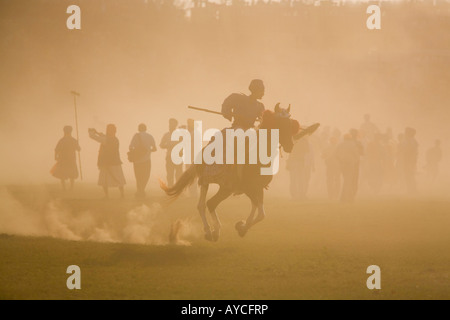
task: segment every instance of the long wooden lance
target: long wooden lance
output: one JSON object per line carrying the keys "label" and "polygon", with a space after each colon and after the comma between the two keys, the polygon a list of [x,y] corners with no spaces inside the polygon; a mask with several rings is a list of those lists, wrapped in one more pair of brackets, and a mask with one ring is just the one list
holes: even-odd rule
{"label": "long wooden lance", "polygon": [[[76,101],[76,97],[81,95],[79,93],[75,91],[71,91],[72,96],[73,94],[74,100],[75,118],[76,129],[76,133],[78,145],[79,145],[79,134],[78,123],[77,108]],[[80,151],[78,150],[77,152],[80,171],[80,179],[83,180],[82,170],[81,159]]]}
{"label": "long wooden lance", "polygon": [[[315,123],[315,124],[305,127],[302,126],[300,127],[301,131],[295,135],[293,136],[294,140],[297,140],[306,135],[310,135],[316,131],[319,127],[320,125],[319,123]],[[205,112],[216,114],[223,115],[223,113],[216,111],[215,111],[208,109],[191,106],[188,106],[189,109],[192,109]]]}
{"label": "long wooden lance", "polygon": [[211,110],[203,108],[200,108],[192,106],[188,106],[189,109],[192,109],[205,112],[216,114],[223,115],[223,113],[221,112]]}

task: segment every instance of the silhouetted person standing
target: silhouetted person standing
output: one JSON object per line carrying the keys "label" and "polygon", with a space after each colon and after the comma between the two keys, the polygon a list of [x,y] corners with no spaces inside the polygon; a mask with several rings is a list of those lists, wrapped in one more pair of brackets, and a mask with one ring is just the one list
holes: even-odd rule
{"label": "silhouetted person standing", "polygon": [[116,136],[117,127],[113,124],[108,124],[106,130],[106,134],[100,133],[93,129],[89,129],[89,136],[101,144],[100,146],[97,165],[99,169],[99,174],[98,185],[102,186],[105,194],[105,198],[109,197],[108,187],[118,187],[122,198],[124,197],[124,190],[125,180],[122,169],[119,148],[119,141]]}
{"label": "silhouetted person standing", "polygon": [[365,165],[367,170],[366,172],[367,176],[366,176],[369,186],[375,194],[378,194],[381,190],[384,180],[385,170],[387,159],[387,153],[386,146],[383,144],[382,135],[378,133],[376,133],[372,141],[367,144],[365,155]]}
{"label": "silhouetted person standing", "polygon": [[325,147],[323,151],[322,156],[325,162],[326,170],[326,178],[328,195],[329,199],[333,200],[338,198],[340,193],[341,185],[341,169],[338,157],[337,156],[337,149],[339,142],[339,138],[334,134],[329,140],[329,144]]}
{"label": "silhouetted person standing", "polygon": [[136,184],[137,188],[136,198],[142,199],[145,198],[145,189],[150,177],[151,169],[151,152],[157,151],[155,142],[154,137],[147,132],[147,128],[145,124],[140,124],[138,127],[138,132],[133,137],[129,146],[130,152],[136,152],[137,156],[133,161],[133,166],[136,180]]}
{"label": "silhouetted person standing", "polygon": [[178,123],[177,119],[171,118],[169,121],[169,131],[165,133],[161,140],[160,147],[161,148],[166,150],[166,164],[167,186],[169,187],[173,186],[176,181],[181,176],[183,169],[183,165],[181,164],[177,165],[173,163],[171,156],[171,152],[173,148],[178,142],[176,141],[172,141],[171,138],[172,133],[177,129]]}
{"label": "silhouetted person standing", "polygon": [[361,124],[360,131],[362,139],[366,143],[373,140],[374,139],[376,134],[380,132],[377,126],[371,121],[371,117],[370,114],[365,114],[364,117],[364,122]]}
{"label": "silhouetted person standing", "polygon": [[442,153],[441,144],[440,140],[436,140],[434,146],[429,149],[428,150],[426,156],[426,168],[428,176],[430,180],[430,181],[434,181],[436,178],[439,172],[439,165],[442,159]]}
{"label": "silhouetted person standing", "polygon": [[332,135],[330,126],[325,126],[321,131],[319,135],[320,145],[322,149],[327,145],[331,136]]}
{"label": "silhouetted person standing", "polygon": [[363,153],[363,148],[361,143],[357,139],[358,133],[356,129],[352,129],[349,134],[346,134],[343,141],[337,146],[337,157],[339,161],[343,177],[343,184],[341,196],[341,201],[346,202],[353,202],[357,192],[359,179],[360,159]]}
{"label": "silhouetted person standing", "polygon": [[76,159],[76,152],[81,150],[77,140],[72,137],[72,126],[66,126],[63,128],[64,136],[59,141],[56,146],[55,151],[55,160],[57,161],[54,167],[52,168],[51,173],[53,176],[61,180],[61,183],[63,190],[66,190],[66,186],[65,181],[68,180],[70,181],[70,190],[73,190],[74,181],[79,176]]}
{"label": "silhouetted person standing", "polygon": [[396,176],[395,159],[397,147],[397,142],[393,138],[392,128],[388,128],[386,132],[382,137],[383,144],[385,152],[384,173],[384,181],[388,187],[392,187],[396,181]]}
{"label": "silhouetted person standing", "polygon": [[399,146],[403,162],[402,166],[404,171],[403,173],[407,191],[410,194],[415,194],[417,190],[416,181],[416,177],[418,154],[418,144],[415,138],[416,130],[412,128],[406,128],[405,130],[403,142]]}
{"label": "silhouetted person standing", "polygon": [[404,182],[404,161],[405,163],[404,156],[403,146],[404,144],[404,133],[399,133],[397,137],[397,144],[395,152],[395,164],[396,178],[396,182],[400,184],[401,186]]}
{"label": "silhouetted person standing", "polygon": [[308,137],[302,137],[304,138],[295,141],[294,147],[292,151],[289,155],[287,162],[287,168],[290,173],[290,191],[292,199],[306,199],[310,180],[313,163],[312,148],[308,140]]}

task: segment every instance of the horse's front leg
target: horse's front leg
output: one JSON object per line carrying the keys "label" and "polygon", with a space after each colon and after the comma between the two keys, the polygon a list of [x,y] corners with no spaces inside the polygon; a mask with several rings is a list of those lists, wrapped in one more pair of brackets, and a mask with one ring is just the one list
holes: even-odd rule
{"label": "horse's front leg", "polygon": [[211,229],[208,223],[206,216],[206,198],[208,189],[208,185],[203,185],[202,183],[200,190],[200,196],[197,208],[199,212],[203,223],[205,235],[205,239],[211,241],[212,241],[212,236]]}
{"label": "horse's front leg", "polygon": [[254,219],[253,224],[253,225],[261,221],[265,218],[265,213],[264,209],[263,202],[260,202],[257,207],[258,209],[258,214],[256,218]]}
{"label": "horse's front leg", "polygon": [[[250,214],[245,222],[240,220],[235,226],[236,229],[242,238],[252,226],[264,219],[265,215],[263,204],[263,190],[259,191],[259,192],[251,194],[247,194],[251,200],[252,204],[252,208]],[[258,210],[258,214],[255,219],[256,210]]]}
{"label": "horse's front leg", "polygon": [[241,237],[245,236],[245,235],[250,227],[252,226],[254,222],[254,218],[257,207],[257,206],[252,200],[252,208],[250,214],[245,222],[243,220],[236,223],[235,227]]}
{"label": "horse's front leg", "polygon": [[252,200],[252,205],[256,207],[258,211],[258,215],[253,219],[254,214],[256,210],[254,209],[256,208],[252,207],[252,213],[249,219],[252,218],[252,220],[251,221],[247,220],[248,228],[263,220],[265,217],[265,213],[263,204],[264,192],[263,188],[256,190],[255,194]]}
{"label": "horse's front leg", "polygon": [[[265,213],[264,208],[262,203],[257,205],[256,205],[252,203],[252,208],[251,212],[249,216],[245,222],[241,221],[236,224],[236,228],[238,231],[239,235],[243,237],[249,229],[257,223],[261,221],[265,218]],[[258,214],[255,219],[256,208],[257,210],[258,208]]]}
{"label": "horse's front leg", "polygon": [[252,201],[252,208],[250,214],[247,219],[245,225],[245,226],[248,230],[254,223],[254,217],[256,212],[257,206],[257,204]]}

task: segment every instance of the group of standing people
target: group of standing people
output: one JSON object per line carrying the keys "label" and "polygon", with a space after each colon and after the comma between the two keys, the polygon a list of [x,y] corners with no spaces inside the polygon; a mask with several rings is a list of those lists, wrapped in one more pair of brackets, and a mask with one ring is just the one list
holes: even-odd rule
{"label": "group of standing people", "polygon": [[[109,198],[109,188],[118,188],[122,199],[124,196],[124,186],[126,182],[122,167],[122,162],[119,149],[119,140],[116,135],[117,129],[114,124],[108,124],[105,133],[100,132],[92,128],[88,129],[89,137],[100,144],[97,163],[99,170],[98,184],[103,188],[105,198]],[[128,159],[133,165],[136,182],[136,198],[143,200],[146,196],[145,190],[149,180],[151,171],[151,153],[157,151],[155,140],[152,135],[147,132],[147,126],[141,122],[138,127],[138,132],[133,136],[129,145]],[[55,157],[56,163],[51,170],[51,174],[56,178],[60,179],[63,190],[67,190],[66,181],[70,182],[69,190],[73,190],[74,182],[79,176],[76,158],[76,153],[81,150],[77,140],[72,137],[72,126],[65,126],[63,130],[65,135],[59,140],[55,149]],[[168,185],[173,185],[177,179],[181,176],[183,169],[182,165],[177,165],[173,163],[170,156],[172,148],[174,147],[176,142],[171,141],[171,135],[174,130],[178,128],[178,120],[171,118],[169,121],[169,131],[164,134],[159,147],[166,150],[166,169]]]}
{"label": "group of standing people", "polygon": [[[379,193],[383,185],[393,185],[401,181],[410,195],[416,192],[416,174],[419,151],[415,128],[407,127],[395,140],[390,127],[383,134],[371,120],[367,113],[359,129],[352,129],[342,136],[338,128],[332,131],[326,126],[319,135],[305,136],[295,141],[295,145],[287,161],[287,167],[290,177],[290,195],[297,200],[306,198],[312,174],[316,167],[315,155],[320,153],[325,165],[326,188],[329,199],[339,199],[344,202],[352,202],[355,198],[360,184],[366,183],[375,194]],[[109,196],[108,191],[110,187],[118,187],[123,198],[125,181],[119,150],[119,141],[116,136],[117,130],[115,124],[108,124],[105,134],[89,129],[89,136],[100,144],[98,159],[99,176],[98,184],[103,187],[105,198]],[[262,80],[254,79],[249,86],[250,95],[232,94],[226,98],[222,106],[222,113],[225,118],[233,122],[232,127],[247,129],[252,126],[266,108],[259,100],[264,96],[265,88]],[[154,138],[148,132],[145,124],[139,124],[137,133],[133,137],[129,146],[128,159],[133,163],[137,189],[136,198],[145,198],[145,189],[149,180],[151,169],[151,153],[157,150]],[[78,175],[76,153],[81,150],[77,140],[72,137],[72,127],[66,126],[64,130],[64,136],[58,143],[55,149],[56,164],[50,172],[61,181],[63,189],[66,189],[66,180],[69,180],[71,190]],[[183,164],[174,164],[171,158],[171,151],[178,142],[171,140],[172,132],[178,128],[187,129],[194,138],[194,121],[188,118],[187,125],[179,126],[177,119],[171,118],[169,122],[169,131],[164,134],[159,146],[166,151],[165,161],[167,186],[171,188],[183,173]],[[435,145],[427,151],[425,168],[431,181],[435,179],[438,174],[442,153],[440,141],[436,140]],[[242,181],[242,166],[237,165],[236,170],[237,180]],[[194,184],[190,190],[192,196],[198,192]]]}
{"label": "group of standing people", "polygon": [[[316,166],[316,154],[320,154],[324,164],[326,191],[329,199],[339,199],[343,202],[353,202],[360,186],[365,183],[374,194],[378,194],[384,186],[403,185],[409,194],[415,194],[417,189],[416,177],[419,152],[415,129],[408,127],[394,139],[392,129],[387,129],[385,133],[381,133],[377,126],[371,122],[369,115],[365,115],[364,121],[359,129],[352,129],[343,136],[337,128],[332,131],[327,127],[318,135],[310,137],[306,136],[296,141],[293,150],[286,161],[290,179],[290,195],[296,199],[306,199],[311,179]],[[109,197],[109,188],[118,186],[121,197],[124,197],[125,178],[122,169],[122,163],[119,151],[119,141],[116,135],[117,130],[115,124],[108,124],[104,134],[92,129],[88,130],[90,138],[100,143],[97,165],[99,169],[98,184],[104,189],[105,198]],[[130,152],[141,150],[137,157],[132,158],[136,183],[136,197],[142,199],[146,197],[145,191],[151,172],[151,153],[157,151],[155,140],[148,132],[146,124],[140,124],[137,132],[131,140],[129,147]],[[75,153],[81,150],[77,140],[72,137],[72,126],[63,127],[64,135],[57,144],[55,150],[56,165],[51,169],[52,175],[61,180],[62,189],[67,189],[66,181],[69,181],[69,188],[73,189],[74,181],[79,175]],[[189,119],[186,126],[179,126],[177,119],[171,118],[169,122],[169,130],[163,135],[159,147],[166,150],[165,162],[167,185],[172,187],[183,173],[183,164],[173,164],[170,154],[177,142],[171,140],[172,132],[178,128],[185,128],[193,132],[193,120]],[[436,140],[434,145],[427,150],[424,169],[430,181],[436,180],[439,170],[439,165],[442,159],[441,140]],[[194,184],[190,190],[192,196],[198,192]]]}
{"label": "group of standing people", "polygon": [[[416,176],[418,171],[419,145],[416,138],[416,129],[409,127],[405,128],[395,139],[389,127],[383,134],[371,120],[370,115],[366,113],[364,120],[359,129],[352,129],[342,135],[340,130],[326,127],[317,135],[302,139],[297,142],[287,162],[287,166],[290,176],[290,189],[292,198],[299,199],[306,198],[313,171],[319,166],[316,160],[318,154],[323,159],[323,164],[326,188],[329,199],[339,199],[343,202],[350,202],[354,200],[360,186],[367,186],[371,193],[378,195],[383,188],[402,187],[408,194],[413,195],[417,192]],[[438,175],[442,154],[440,140],[436,140],[434,146],[427,150],[424,169],[429,182],[433,182]]]}
{"label": "group of standing people", "polygon": [[[105,197],[109,198],[109,188],[118,186],[122,199],[124,195],[125,178],[122,169],[122,163],[119,150],[119,141],[116,136],[117,130],[115,124],[107,124],[106,133],[102,133],[92,128],[88,129],[89,137],[101,144],[97,163],[99,170],[98,184],[103,187]],[[250,95],[238,94],[232,94],[225,99],[222,106],[222,114],[228,120],[233,121],[232,127],[246,129],[253,127],[255,122],[262,114],[265,106],[259,101],[264,95],[264,85],[261,79],[253,79],[249,86]],[[129,146],[128,159],[133,163],[137,189],[136,197],[140,199],[145,198],[145,189],[150,177],[151,167],[151,153],[157,150],[154,138],[147,131],[146,124],[139,124],[138,131],[133,137]],[[78,141],[71,136],[72,127],[66,126],[64,130],[64,137],[59,141],[55,150],[55,158],[57,162],[51,172],[53,176],[61,180],[63,189],[66,189],[65,181],[70,180],[72,190],[74,181],[78,176],[76,153],[80,151]],[[164,134],[159,147],[166,150],[165,162],[167,182],[169,188],[173,186],[183,173],[183,164],[174,164],[171,157],[172,150],[178,142],[171,139],[172,133],[179,128],[187,129],[191,134],[192,140],[194,136],[194,120],[188,118],[187,125],[179,126],[177,119],[171,118],[169,122],[169,131]],[[237,178],[241,183],[243,166],[237,166]],[[195,195],[198,191],[194,183],[190,189],[191,195]],[[192,149],[191,156],[195,156]]]}

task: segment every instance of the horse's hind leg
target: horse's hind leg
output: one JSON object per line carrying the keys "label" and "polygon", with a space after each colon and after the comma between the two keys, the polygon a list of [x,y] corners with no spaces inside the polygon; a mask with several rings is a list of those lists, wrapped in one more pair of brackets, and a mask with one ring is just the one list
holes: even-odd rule
{"label": "horse's hind leg", "polygon": [[199,211],[204,227],[205,235],[205,239],[212,241],[212,238],[211,229],[208,223],[205,212],[206,210],[206,197],[208,189],[208,185],[203,185],[202,183],[200,191],[200,195],[198,205],[197,207]]}
{"label": "horse's hind leg", "polygon": [[263,202],[264,195],[264,191],[262,188],[260,191],[259,189],[256,197],[256,201],[258,210],[258,214],[257,216],[254,220],[252,225],[253,225],[261,221],[265,218],[265,214]]}
{"label": "horse's hind leg", "polygon": [[227,190],[222,187],[220,187],[219,191],[212,197],[207,201],[207,206],[213,220],[213,224],[212,239],[213,241],[217,241],[219,238],[220,234],[221,224],[216,211],[217,206],[225,199],[229,196],[231,195],[231,191]]}

